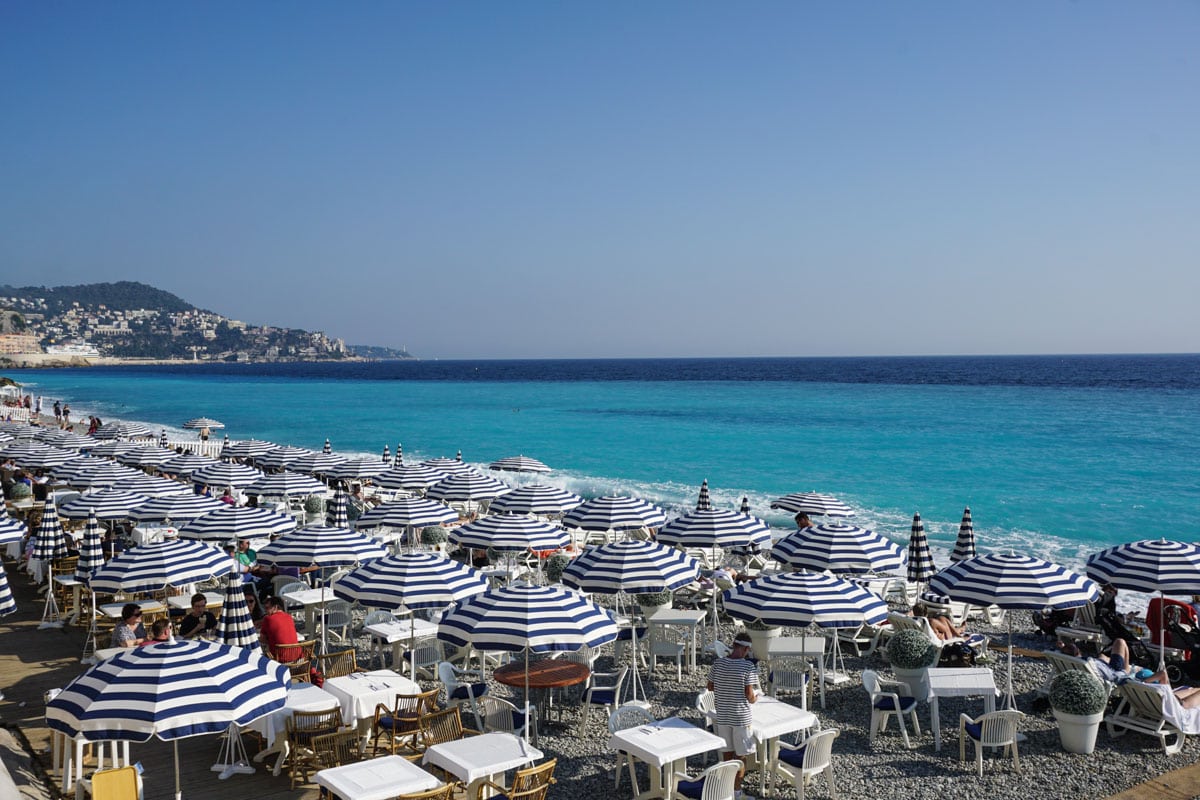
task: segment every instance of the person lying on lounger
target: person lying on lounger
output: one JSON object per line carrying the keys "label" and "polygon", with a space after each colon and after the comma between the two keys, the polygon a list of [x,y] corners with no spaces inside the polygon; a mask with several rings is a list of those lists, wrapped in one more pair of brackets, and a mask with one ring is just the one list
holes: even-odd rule
{"label": "person lying on lounger", "polygon": [[939,639],[945,641],[962,638],[966,630],[965,626],[955,627],[949,617],[931,612],[928,606],[922,602],[917,602],[912,609],[912,617],[925,617],[929,620],[930,626]]}

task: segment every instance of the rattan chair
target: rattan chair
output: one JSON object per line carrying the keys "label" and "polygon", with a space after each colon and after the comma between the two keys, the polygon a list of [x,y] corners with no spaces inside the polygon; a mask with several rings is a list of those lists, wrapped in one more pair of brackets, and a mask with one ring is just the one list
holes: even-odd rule
{"label": "rattan chair", "polygon": [[346,676],[359,671],[356,659],[356,652],[353,648],[341,651],[323,654],[316,657],[316,666],[325,678]]}
{"label": "rattan chair", "polygon": [[398,754],[398,746],[404,746],[410,753],[420,751],[419,742],[421,731],[420,719],[424,716],[437,711],[438,688],[417,694],[397,694],[392,709],[381,703],[376,706],[372,723],[371,735],[372,753],[377,756],[381,743],[381,739],[386,741],[387,748],[390,754]]}
{"label": "rattan chair", "polygon": [[489,787],[510,800],[544,800],[550,786],[556,782],[553,775],[558,759],[552,759],[539,765],[516,771],[511,787],[505,787],[490,781],[483,781],[480,785],[480,794],[485,787]]}
{"label": "rattan chair", "polygon": [[309,774],[320,768],[314,749],[314,739],[319,736],[336,732],[342,725],[341,707],[336,705],[327,710],[315,711],[297,711],[285,722],[289,748],[288,766],[291,777],[291,788],[296,789],[298,778],[301,783],[307,783]]}
{"label": "rattan chair", "polygon": [[449,783],[440,787],[422,792],[401,794],[395,797],[394,800],[451,800],[454,791],[457,786],[453,783]]}
{"label": "rattan chair", "polygon": [[[331,768],[360,761],[364,758],[360,748],[360,739],[355,729],[341,729],[331,733],[318,735],[311,738],[316,770]],[[329,796],[325,788],[321,787],[320,794],[322,798]]]}

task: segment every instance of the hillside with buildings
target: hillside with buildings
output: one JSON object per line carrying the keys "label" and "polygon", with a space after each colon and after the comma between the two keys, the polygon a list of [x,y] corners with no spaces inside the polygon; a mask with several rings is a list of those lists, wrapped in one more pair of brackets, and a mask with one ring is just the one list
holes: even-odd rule
{"label": "hillside with buildings", "polygon": [[141,283],[123,282],[47,288],[0,286],[0,362],[14,365],[94,363],[101,360],[175,360],[246,362],[336,360],[357,357],[343,341],[320,332],[246,323],[195,307],[175,295]]}

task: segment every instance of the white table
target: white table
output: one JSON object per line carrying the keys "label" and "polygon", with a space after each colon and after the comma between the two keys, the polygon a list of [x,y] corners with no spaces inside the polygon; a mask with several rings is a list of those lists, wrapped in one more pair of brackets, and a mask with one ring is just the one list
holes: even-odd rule
{"label": "white table", "polygon": [[81,615],[81,592],[83,584],[75,578],[73,574],[68,575],[58,575],[53,578],[54,582],[63,587],[70,587],[72,590],[72,602],[71,613],[67,618],[68,624],[73,624],[78,621]]}
{"label": "white table", "polygon": [[818,673],[818,683],[821,707],[825,709],[825,672],[824,655],[827,638],[820,636],[789,636],[787,637],[776,637],[769,642],[767,657],[792,657],[813,658],[816,662]]}
{"label": "white table", "polygon": [[[697,662],[697,655],[699,630],[708,613],[706,610],[675,609],[662,607],[646,618],[647,626],[653,626],[658,625],[669,626],[690,627],[690,649],[688,661],[689,671],[695,670]],[[654,635],[648,631],[648,639]]]}
{"label": "white table", "polygon": [[327,678],[324,685],[324,690],[336,697],[342,709],[343,722],[347,725],[358,727],[360,734],[365,736],[369,731],[377,704],[385,704],[390,710],[394,705],[396,694],[417,694],[422,690],[418,684],[392,670],[380,670],[367,673],[353,673],[347,676]]}
{"label": "white table", "polygon": [[94,652],[95,663],[100,663],[109,659],[119,654],[134,649],[123,647],[109,647],[107,648],[97,648]]}
{"label": "white table", "polygon": [[758,763],[766,794],[772,794],[778,765],[779,738],[784,735],[810,729],[819,725],[815,714],[774,698],[761,695],[751,706],[752,715],[751,734],[757,744]]}
{"label": "white table", "polygon": [[651,767],[650,771],[651,787],[640,794],[638,798],[673,798],[675,791],[674,771],[685,768],[687,758],[716,750],[721,750],[727,746],[724,739],[675,716],[655,723],[620,730],[611,736],[608,743],[609,750],[626,752]]}
{"label": "white table", "polygon": [[494,732],[429,746],[424,754],[423,763],[438,766],[467,784],[466,798],[476,797],[480,782],[494,780],[510,769],[520,767],[542,758],[544,754],[520,737],[509,733]]}
{"label": "white table", "polygon": [[135,526],[130,533],[130,538],[136,546],[142,546],[148,544],[157,543],[177,537],[178,533],[176,528],[168,526]]}
{"label": "white table", "polygon": [[287,758],[289,748],[286,733],[287,720],[297,711],[323,711],[339,704],[339,699],[332,694],[317,686],[306,683],[292,683],[288,687],[285,705],[251,723],[247,728],[262,735],[268,747],[254,756],[254,762],[261,762],[270,754],[279,753],[272,771],[273,775],[279,775],[282,767]]}
{"label": "white table", "polygon": [[389,800],[399,794],[410,794],[434,789],[444,785],[436,777],[400,756],[390,755],[318,771],[314,779],[317,784],[343,800]]}
{"label": "white table", "polygon": [[404,645],[423,637],[436,636],[438,628],[437,624],[421,619],[414,618],[410,621],[397,621],[372,624],[364,627],[364,631],[374,637],[385,641],[392,646],[393,658],[393,664],[399,667],[402,663],[402,652]]}
{"label": "white table", "polygon": [[144,615],[149,614],[164,614],[167,610],[162,602],[155,600],[131,600],[129,601],[99,605],[99,611],[107,617],[116,620],[120,620],[122,610],[127,603],[131,603],[135,604],[140,608]]}
{"label": "white table", "polygon": [[282,594],[280,598],[289,604],[298,604],[304,607],[306,634],[310,637],[315,638],[317,629],[316,624],[316,617],[320,606],[333,600],[337,599],[332,590],[324,588],[298,590]]}
{"label": "white table", "polygon": [[983,668],[932,668],[927,670],[930,694],[928,698],[936,751],[941,749],[941,735],[939,705],[939,697],[964,696],[983,696],[985,713],[989,713],[995,710],[995,700],[999,693],[994,680],[994,675],[991,669]]}
{"label": "white table", "polygon": [[[167,603],[170,608],[186,611],[190,611],[191,607],[191,598],[193,593],[178,594],[167,598]],[[206,607],[210,610],[218,609],[223,606],[224,598],[224,594],[217,592],[203,592],[206,602]]]}

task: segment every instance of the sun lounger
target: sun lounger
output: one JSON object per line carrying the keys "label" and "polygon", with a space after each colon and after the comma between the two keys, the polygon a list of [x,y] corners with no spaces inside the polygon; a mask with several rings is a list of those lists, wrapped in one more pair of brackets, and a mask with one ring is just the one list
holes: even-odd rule
{"label": "sun lounger", "polygon": [[1166,754],[1171,755],[1181,751],[1187,734],[1200,734],[1200,709],[1184,709],[1168,686],[1128,681],[1116,689],[1121,700],[1116,710],[1104,719],[1110,736],[1117,737],[1129,731],[1133,731],[1156,737]]}

